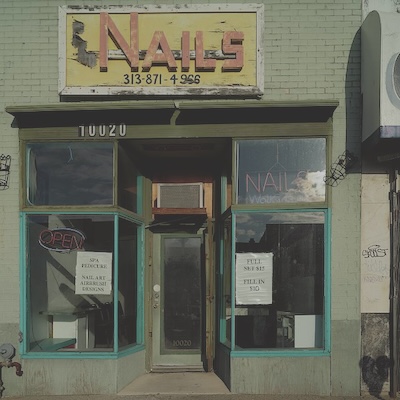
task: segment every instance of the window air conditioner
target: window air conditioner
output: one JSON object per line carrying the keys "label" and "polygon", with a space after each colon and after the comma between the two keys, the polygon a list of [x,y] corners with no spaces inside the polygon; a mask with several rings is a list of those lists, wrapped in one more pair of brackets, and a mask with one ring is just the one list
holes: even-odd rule
{"label": "window air conditioner", "polygon": [[181,183],[177,184],[173,183],[158,183],[157,198],[157,208],[203,208],[203,183]]}

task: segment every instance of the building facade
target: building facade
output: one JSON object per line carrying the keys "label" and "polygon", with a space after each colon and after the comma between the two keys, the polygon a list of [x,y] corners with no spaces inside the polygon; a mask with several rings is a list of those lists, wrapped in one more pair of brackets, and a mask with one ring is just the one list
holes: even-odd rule
{"label": "building facade", "polygon": [[[137,377],[155,371],[214,371],[233,393],[355,395],[370,388],[365,373],[369,365],[390,354],[390,286],[389,167],[362,159],[361,26],[374,5],[363,6],[360,1],[267,0],[251,3],[235,2],[103,1],[18,0],[1,6],[2,90],[0,116],[2,132],[0,168],[1,274],[3,281],[0,306],[0,343],[13,345],[24,375],[18,376],[9,368],[1,370],[6,395],[117,393]],[[371,211],[378,203],[382,214],[371,221]],[[368,234],[371,222],[382,234]],[[378,325],[381,336],[378,347],[375,343]]]}

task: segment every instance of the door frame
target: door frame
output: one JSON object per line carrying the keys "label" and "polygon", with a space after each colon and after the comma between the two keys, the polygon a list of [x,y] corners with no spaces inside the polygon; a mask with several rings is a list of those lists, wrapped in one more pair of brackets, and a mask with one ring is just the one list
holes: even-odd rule
{"label": "door frame", "polygon": [[[204,282],[205,276],[205,258],[204,235],[200,233],[190,233],[178,231],[180,232],[165,232],[153,233],[151,250],[152,258],[152,275],[150,280],[150,310],[149,317],[152,328],[149,343],[152,355],[150,365],[150,371],[204,371],[204,355],[205,341],[208,337],[205,334],[205,314],[206,310],[204,306],[206,298],[204,288],[208,285]],[[163,299],[162,295],[163,265],[163,241],[168,238],[175,238],[188,237],[197,238],[201,239],[200,272],[200,298],[201,304],[200,349],[199,353],[195,354],[188,352],[185,354],[161,354],[162,316],[162,309]]]}

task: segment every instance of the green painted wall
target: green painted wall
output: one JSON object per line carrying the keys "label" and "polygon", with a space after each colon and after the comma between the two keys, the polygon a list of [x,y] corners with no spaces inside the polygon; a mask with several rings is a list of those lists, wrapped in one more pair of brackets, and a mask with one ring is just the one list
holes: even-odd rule
{"label": "green painted wall", "polygon": [[[356,154],[360,153],[360,50],[361,0],[264,0],[257,3],[264,3],[264,78],[265,88],[263,101],[339,100],[339,106],[333,116],[333,143],[331,157],[333,162],[347,149]],[[3,110],[6,106],[26,104],[53,104],[61,102],[58,95],[58,5],[77,5],[78,1],[44,0],[15,0],[0,3],[0,69],[1,73],[0,120],[1,137],[0,153],[12,156],[9,188],[0,192],[0,275],[4,283],[0,295],[0,327],[0,342],[10,342],[18,348],[19,298],[19,219],[20,173],[18,131],[12,126],[12,117]],[[285,387],[286,392],[341,395],[357,395],[360,389],[360,311],[359,307],[360,275],[360,173],[349,174],[337,187],[332,188],[332,255],[331,260],[332,324],[332,352],[330,357],[232,360],[233,391],[278,393],[284,386],[288,375],[293,378],[291,388]],[[21,378],[9,379],[8,374],[2,374],[8,395],[72,392],[67,386],[57,386],[60,380],[55,376],[71,370],[93,372],[76,390],[81,392],[84,384],[94,391],[110,392],[111,387],[104,385],[106,376],[115,377],[114,361],[98,361],[23,360],[23,366],[27,373]],[[130,0],[85,0],[84,5],[133,5]],[[193,1],[135,1],[138,4],[197,4]],[[226,2],[209,0],[209,4],[230,3],[244,4],[242,0]],[[113,389],[119,389],[128,378],[119,378]],[[276,367],[278,371],[287,371],[289,375],[275,373],[269,375]],[[300,379],[307,374],[307,380]]]}

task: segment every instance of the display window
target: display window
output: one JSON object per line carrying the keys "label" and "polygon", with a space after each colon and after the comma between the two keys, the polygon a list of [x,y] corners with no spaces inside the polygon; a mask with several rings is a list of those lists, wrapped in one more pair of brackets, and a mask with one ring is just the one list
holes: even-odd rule
{"label": "display window", "polygon": [[279,351],[292,352],[308,350],[325,352],[329,351],[329,273],[328,265],[329,243],[329,212],[324,180],[326,169],[326,138],[301,138],[273,139],[237,140],[235,149],[236,195],[228,217],[221,224],[222,263],[220,288],[223,294],[221,298],[220,341],[239,355],[253,351],[259,354],[273,354]]}
{"label": "display window", "polygon": [[141,262],[143,255],[143,220],[137,212],[141,210],[140,199],[140,175],[123,145],[109,142],[97,143],[48,143],[27,143],[26,148],[26,205],[22,213],[22,226],[24,247],[26,256],[23,264],[24,288],[24,352],[28,354],[54,354],[58,357],[78,355],[84,353],[109,354],[139,347],[143,341],[143,321],[142,304],[143,288]]}

